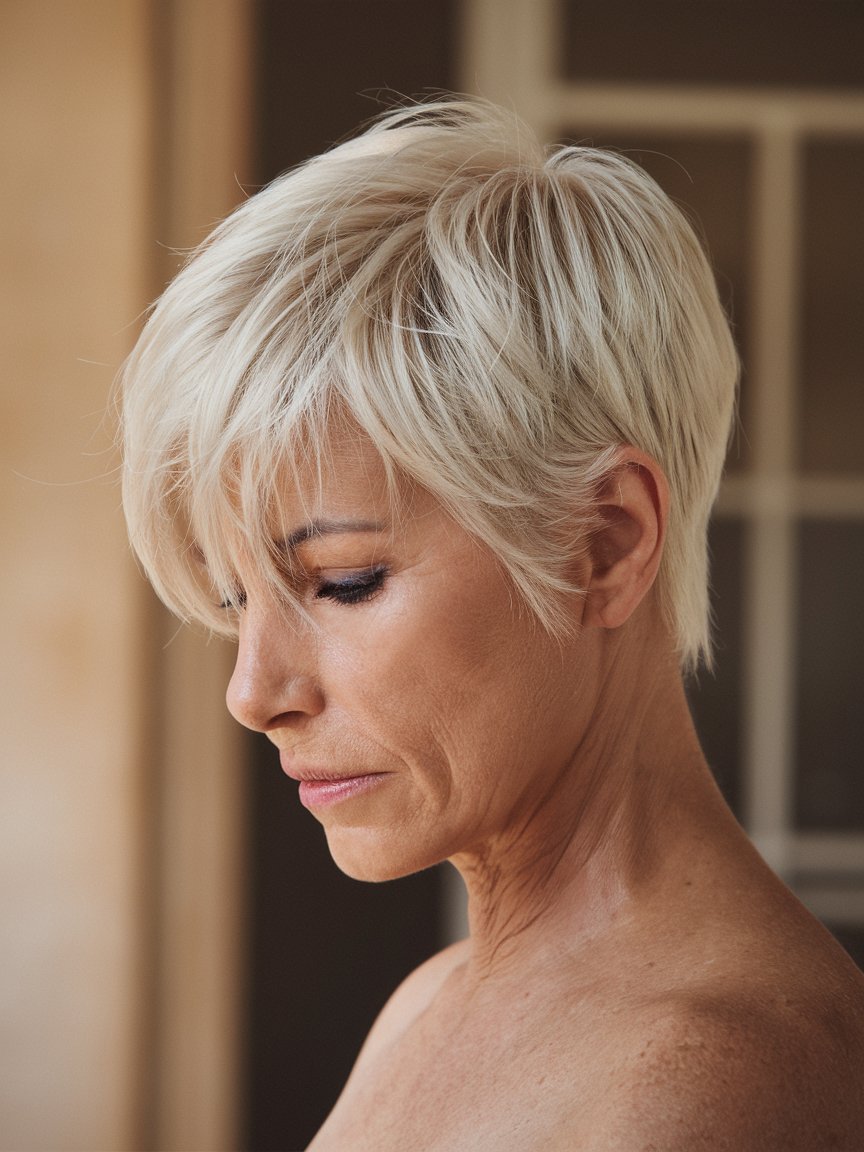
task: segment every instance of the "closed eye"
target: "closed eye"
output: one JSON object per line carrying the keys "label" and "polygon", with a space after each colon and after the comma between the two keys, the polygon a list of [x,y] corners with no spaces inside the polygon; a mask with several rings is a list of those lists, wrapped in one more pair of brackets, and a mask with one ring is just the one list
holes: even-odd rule
{"label": "closed eye", "polygon": [[237,588],[218,605],[221,610],[240,612],[246,607],[246,594],[244,590]]}
{"label": "closed eye", "polygon": [[324,581],[318,587],[315,594],[317,599],[327,599],[343,605],[351,605],[370,600],[382,587],[389,573],[387,565],[379,565],[372,568],[353,573],[341,579]]}

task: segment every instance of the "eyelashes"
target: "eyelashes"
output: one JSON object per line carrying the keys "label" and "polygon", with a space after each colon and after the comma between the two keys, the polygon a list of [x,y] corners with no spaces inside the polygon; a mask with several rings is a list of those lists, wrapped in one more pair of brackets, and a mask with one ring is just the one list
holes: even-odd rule
{"label": "eyelashes", "polygon": [[340,580],[323,582],[315,592],[316,599],[327,599],[343,605],[352,605],[370,600],[381,590],[388,574],[387,565],[379,565],[369,569],[355,573]]}
{"label": "eyelashes", "polygon": [[[354,605],[371,600],[382,588],[389,574],[389,568],[382,564],[353,573],[337,580],[322,581],[314,591],[314,598],[318,600],[327,600],[346,606]],[[225,611],[241,612],[246,606],[246,594],[242,589],[238,588],[218,606]]]}

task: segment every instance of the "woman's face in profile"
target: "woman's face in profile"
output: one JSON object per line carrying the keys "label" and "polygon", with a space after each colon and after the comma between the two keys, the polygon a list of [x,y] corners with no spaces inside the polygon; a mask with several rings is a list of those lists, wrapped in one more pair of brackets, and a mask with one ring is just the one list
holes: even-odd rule
{"label": "woman's face in profile", "polygon": [[[495,837],[517,836],[565,767],[592,711],[590,631],[562,646],[552,640],[519,603],[513,586],[489,551],[453,522],[429,495],[414,492],[393,509],[380,459],[369,443],[355,437],[337,439],[320,491],[293,498],[287,492],[280,514],[299,573],[298,593],[308,617],[279,605],[266,591],[244,583],[245,606],[239,611],[239,650],[227,697],[230,710],[241,723],[266,733],[280,751],[283,770],[300,783],[300,797],[324,826],[333,858],[348,875],[371,880],[390,878],[428,866]],[[582,601],[574,597],[572,607],[577,623]]]}

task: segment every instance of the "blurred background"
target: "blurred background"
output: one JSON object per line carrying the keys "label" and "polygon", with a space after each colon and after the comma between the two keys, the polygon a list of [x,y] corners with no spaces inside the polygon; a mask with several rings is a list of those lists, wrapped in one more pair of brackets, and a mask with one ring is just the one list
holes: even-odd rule
{"label": "blurred background", "polygon": [[365,886],[342,877],[267,746],[241,735],[222,707],[231,649],[175,627],[145,587],[124,543],[109,397],[114,373],[135,339],[142,312],[178,266],[178,252],[198,242],[225,212],[277,173],[339,139],[394,98],[445,89],[480,93],[514,108],[546,138],[608,145],[633,155],[700,221],[744,358],[741,417],[712,531],[719,669],[691,684],[692,703],[709,758],[729,799],[767,859],[864,964],[864,152],[864,5],[844,0],[286,0],[0,0],[0,254],[2,592],[4,609],[0,762],[0,1148],[8,1150],[302,1149],[326,1114],[378,1009],[407,970],[462,931],[461,892],[448,866],[391,885]]}

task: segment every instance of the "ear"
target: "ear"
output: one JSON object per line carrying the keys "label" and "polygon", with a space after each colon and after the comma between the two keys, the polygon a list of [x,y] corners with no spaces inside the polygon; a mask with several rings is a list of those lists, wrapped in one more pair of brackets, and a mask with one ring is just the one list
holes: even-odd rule
{"label": "ear", "polygon": [[598,494],[596,509],[600,523],[591,540],[590,553],[591,570],[582,625],[611,629],[619,627],[629,618],[648,593],[654,582],[659,566],[668,518],[669,490],[664,472],[653,458],[631,446],[624,446]]}

